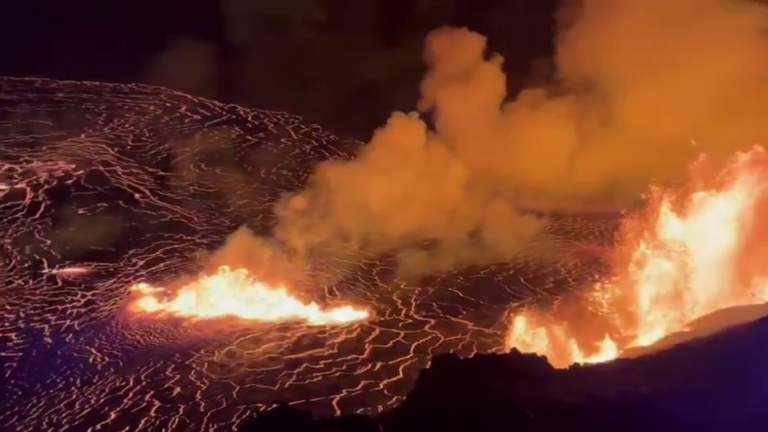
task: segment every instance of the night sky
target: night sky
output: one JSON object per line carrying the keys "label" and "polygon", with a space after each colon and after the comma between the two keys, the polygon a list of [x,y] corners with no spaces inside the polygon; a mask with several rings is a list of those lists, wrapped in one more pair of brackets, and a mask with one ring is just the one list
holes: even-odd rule
{"label": "night sky", "polygon": [[[375,1],[358,3],[341,0],[300,0],[277,2],[282,6],[272,9],[266,1],[262,10],[238,15],[249,28],[260,28],[248,38],[260,42],[243,48],[227,33],[237,26],[227,13],[239,1],[132,1],[104,2],[80,0],[66,3],[40,0],[15,4],[2,27],[0,75],[111,82],[158,82],[152,71],[165,52],[174,50],[180,41],[195,41],[183,54],[162,65],[166,73],[159,83],[168,87],[256,108],[285,110],[318,120],[341,135],[353,134],[363,139],[395,109],[412,109],[423,70],[420,53],[424,37],[431,30],[442,25],[466,26],[489,37],[491,49],[505,56],[505,71],[520,79],[510,80],[510,91],[517,91],[533,70],[547,71],[546,58],[552,55],[555,0],[531,2],[522,0],[473,2],[469,0],[434,1],[424,0]],[[279,71],[296,66],[318,72],[311,77],[285,75]],[[216,70],[216,77],[193,79],[185,76],[192,69]],[[338,60],[307,55],[319,46],[335,52]],[[261,72],[240,76],[247,58],[253,58]],[[342,75],[328,63],[344,61],[344,67],[365,67]],[[362,126],[355,105],[363,100],[367,108]],[[373,62],[389,69],[371,73],[364,64]],[[285,41],[285,36],[302,33],[300,42]],[[311,20],[303,16],[320,12],[323,19]],[[268,81],[269,93],[253,82]]]}

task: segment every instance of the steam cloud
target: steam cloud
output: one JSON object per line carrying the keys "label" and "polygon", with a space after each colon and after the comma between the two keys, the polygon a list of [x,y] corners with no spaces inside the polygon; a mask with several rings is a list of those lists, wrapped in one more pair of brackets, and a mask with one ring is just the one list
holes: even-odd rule
{"label": "steam cloud", "polygon": [[[321,162],[303,190],[286,197],[275,206],[279,222],[275,230],[275,241],[287,247],[293,258],[332,256],[342,260],[364,250],[372,254],[398,252],[403,273],[434,271],[473,263],[507,259],[539,232],[542,222],[519,209],[553,209],[571,211],[622,208],[636,204],[649,183],[672,183],[685,177],[687,164],[702,151],[720,160],[757,142],[767,142],[768,88],[768,12],[760,7],[720,0],[586,0],[561,8],[556,58],[557,75],[547,88],[528,88],[508,103],[501,56],[486,54],[486,38],[464,29],[441,28],[426,38],[424,58],[430,69],[422,83],[418,112],[433,116],[434,126],[431,130],[418,114],[394,113],[352,161]],[[215,259],[227,261],[231,256],[275,256],[263,249],[275,246],[240,230]]]}

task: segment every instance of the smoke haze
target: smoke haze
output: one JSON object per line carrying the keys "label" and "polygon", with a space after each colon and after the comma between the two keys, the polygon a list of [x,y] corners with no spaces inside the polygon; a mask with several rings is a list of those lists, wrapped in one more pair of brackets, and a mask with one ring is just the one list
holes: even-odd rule
{"label": "smoke haze", "polygon": [[[540,232],[542,221],[519,210],[524,209],[584,211],[635,206],[649,184],[675,182],[686,176],[686,165],[702,151],[720,160],[757,142],[764,142],[768,131],[763,124],[768,113],[768,17],[764,9],[718,0],[585,0],[562,7],[556,57],[556,79],[545,88],[527,88],[509,102],[502,57],[487,53],[486,38],[464,29],[444,28],[432,32],[425,41],[424,59],[430,69],[422,82],[418,113],[394,113],[352,161],[321,162],[303,190],[286,197],[275,207],[279,221],[274,237],[296,258],[324,255],[345,258],[364,250],[373,254],[398,252],[404,274],[448,269],[454,266],[508,259]],[[250,246],[257,257],[265,243],[242,230],[232,238],[239,255]],[[430,116],[435,128],[429,128],[421,116]],[[225,247],[218,258],[230,255]]]}

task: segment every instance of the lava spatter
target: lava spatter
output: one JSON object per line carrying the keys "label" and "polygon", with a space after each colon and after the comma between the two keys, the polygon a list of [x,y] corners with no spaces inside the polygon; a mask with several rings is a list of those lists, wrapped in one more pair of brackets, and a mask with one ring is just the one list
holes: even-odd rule
{"label": "lava spatter", "polygon": [[[690,185],[677,189],[654,189],[650,197],[650,206],[647,212],[627,219],[620,247],[616,249],[618,266],[613,275],[596,285],[582,308],[603,316],[596,324],[562,323],[557,317],[528,313],[515,316],[508,335],[508,346],[547,356],[553,365],[564,367],[574,363],[596,363],[615,359],[625,351],[636,352],[678,332],[690,332],[692,323],[712,313],[734,307],[768,303],[768,273],[761,263],[768,246],[760,221],[765,215],[768,186],[768,156],[762,147],[756,146],[749,151],[737,154],[722,171],[714,176],[705,156],[692,166]],[[604,336],[598,344],[591,340],[585,334]]]}
{"label": "lava spatter", "polygon": [[140,282],[130,289],[142,296],[129,306],[135,312],[158,313],[190,318],[205,319],[225,317],[234,317],[249,320],[276,322],[291,320],[300,320],[312,325],[327,325],[348,323],[364,319],[369,316],[369,312],[349,305],[323,309],[316,303],[305,303],[290,294],[285,286],[272,286],[251,276],[246,269],[231,269],[224,265],[211,275],[204,275],[180,288],[170,299],[165,300],[158,296],[164,289]]}
{"label": "lava spatter", "polygon": [[[321,414],[385,409],[401,401],[433,354],[451,351],[463,356],[503,350],[504,329],[499,326],[510,304],[555,300],[571,287],[580,287],[596,272],[578,251],[598,247],[611,236],[617,221],[562,218],[549,221],[550,241],[562,256],[542,267],[534,260],[447,273],[413,285],[396,279],[391,261],[361,259],[360,267],[344,270],[330,286],[290,286],[287,293],[318,290],[333,304],[347,305],[372,313],[369,318],[338,325],[310,325],[306,319],[243,320],[220,327],[210,319],[190,324],[184,319],[136,319],[125,311],[127,301],[136,300],[132,285],[165,286],[181,277],[199,274],[199,257],[217,249],[228,235],[245,224],[258,233],[267,233],[273,221],[272,206],[283,193],[300,188],[318,161],[350,157],[358,143],[347,143],[291,114],[250,110],[147,86],[2,78],[0,84],[0,171],[4,186],[0,191],[0,299],[0,360],[7,398],[0,398],[0,424],[12,424],[16,431],[63,430],[229,430],[252,411],[288,398]],[[314,308],[298,313],[313,316]]]}

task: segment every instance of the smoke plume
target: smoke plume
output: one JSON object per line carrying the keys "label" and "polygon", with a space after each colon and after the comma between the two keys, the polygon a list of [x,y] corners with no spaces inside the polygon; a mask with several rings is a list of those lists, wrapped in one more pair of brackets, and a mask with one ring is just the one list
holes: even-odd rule
{"label": "smoke plume", "polygon": [[[513,101],[508,97],[502,57],[487,52],[486,38],[465,29],[443,28],[430,33],[425,42],[424,59],[430,69],[422,82],[418,113],[394,113],[352,161],[321,162],[304,189],[284,198],[276,207],[279,222],[274,235],[294,257],[328,256],[351,257],[359,251],[400,254],[402,272],[434,271],[461,265],[507,259],[538,233],[543,222],[520,209],[575,211],[625,208],[636,204],[649,183],[673,183],[685,177],[687,164],[703,151],[717,160],[766,139],[765,117],[768,113],[768,17],[764,9],[721,0],[586,0],[563,7],[557,39],[556,78],[545,88],[526,88]],[[238,234],[239,251],[246,241]]]}

